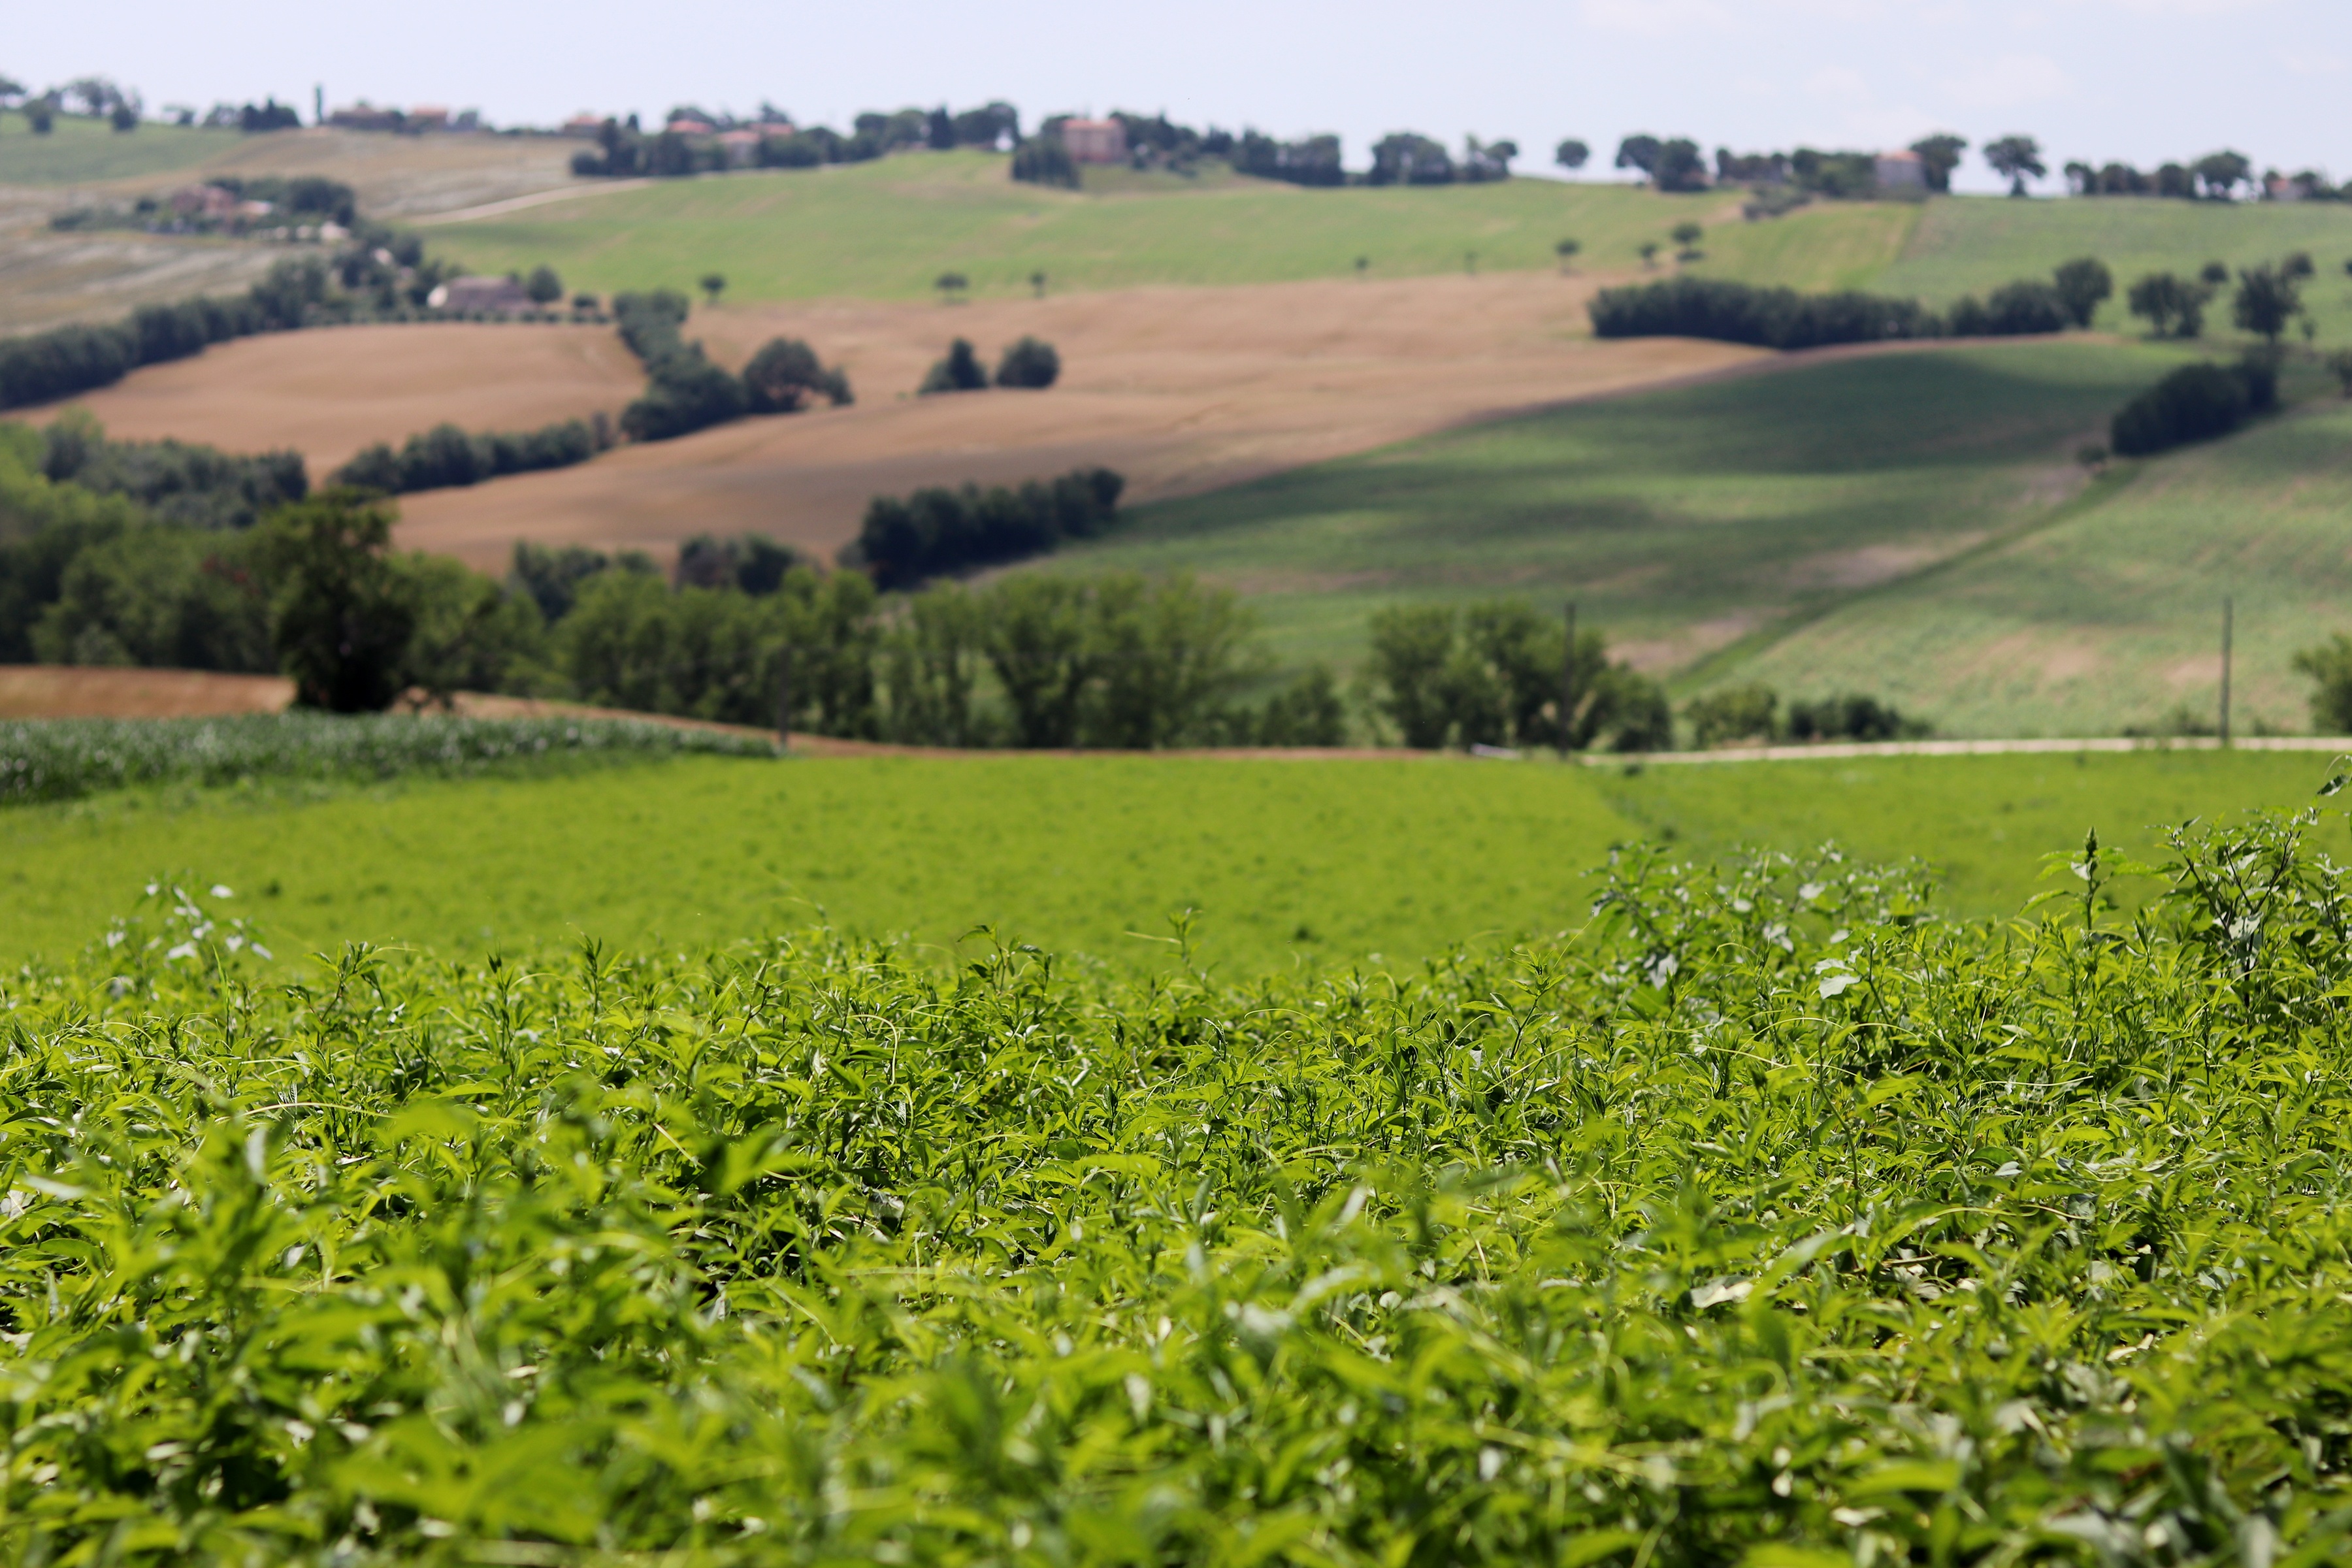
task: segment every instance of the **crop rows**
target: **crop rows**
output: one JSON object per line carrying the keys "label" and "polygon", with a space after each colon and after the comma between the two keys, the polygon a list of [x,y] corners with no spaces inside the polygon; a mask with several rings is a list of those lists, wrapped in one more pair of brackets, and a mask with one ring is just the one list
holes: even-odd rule
{"label": "crop rows", "polygon": [[67,720],[0,721],[0,805],[68,799],[102,790],[172,781],[216,784],[259,777],[381,778],[413,773],[450,773],[551,760],[615,760],[688,753],[773,755],[773,744],[763,738],[626,721],[562,719],[503,720],[289,713],[195,720],[137,721]]}
{"label": "crop rows", "polygon": [[0,1060],[0,1552],[26,1562],[919,1563],[2318,1563],[2346,1551],[2352,1427],[2344,990],[2352,964],[2345,875],[2308,848],[2309,816],[2184,838],[2152,911],[2120,924],[2095,848],[2034,917],[1995,928],[1925,918],[1917,879],[1822,859],[1699,874],[1631,855],[1612,868],[1589,931],[1494,956],[1221,985],[1175,955],[1163,976],[1118,979],[1011,944],[955,973],[814,932],[691,958],[562,957],[469,967],[352,947],[293,984],[265,984],[229,894],[161,888],[71,970],[8,980]]}

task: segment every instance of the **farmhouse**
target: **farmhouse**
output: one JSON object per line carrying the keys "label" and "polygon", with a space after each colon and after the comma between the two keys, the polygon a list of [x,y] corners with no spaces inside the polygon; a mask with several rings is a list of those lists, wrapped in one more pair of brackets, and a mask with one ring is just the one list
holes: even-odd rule
{"label": "farmhouse", "polygon": [[568,137],[593,139],[600,135],[605,121],[604,117],[583,110],[568,119],[561,126],[560,133]]}
{"label": "farmhouse", "polygon": [[513,313],[531,309],[533,303],[522,285],[510,278],[461,277],[436,287],[427,298],[428,308],[456,311]]}
{"label": "farmhouse", "polygon": [[1874,161],[1874,182],[1883,192],[1925,192],[1927,188],[1924,162],[1918,153],[1906,150],[1878,153]]}
{"label": "farmhouse", "polygon": [[1060,137],[1072,160],[1083,163],[1119,163],[1126,161],[1129,153],[1123,126],[1115,120],[1071,119],[1061,123]]}
{"label": "farmhouse", "polygon": [[[197,184],[184,187],[173,192],[169,198],[169,205],[175,215],[184,218],[225,219],[237,214],[241,203],[237,196],[221,186],[211,184]],[[265,212],[268,204],[262,204]]]}
{"label": "farmhouse", "polygon": [[766,134],[762,131],[751,129],[737,129],[723,132],[717,139],[730,168],[748,167],[755,161],[758,150]]}

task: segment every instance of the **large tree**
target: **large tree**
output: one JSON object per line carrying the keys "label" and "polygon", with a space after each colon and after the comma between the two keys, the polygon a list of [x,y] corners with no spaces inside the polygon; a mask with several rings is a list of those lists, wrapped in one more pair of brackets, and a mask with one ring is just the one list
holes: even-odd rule
{"label": "large tree", "polygon": [[2239,286],[2233,300],[2233,317],[2240,329],[2260,335],[2273,345],[2303,307],[2296,280],[2283,268],[2266,264],[2239,272]]}
{"label": "large tree", "polygon": [[2011,196],[2021,198],[2027,195],[2027,179],[2042,177],[2047,172],[2038,142],[2030,136],[2013,134],[2002,137],[1986,146],[1983,154],[1988,164],[1997,173],[2011,182]]}
{"label": "large tree", "polygon": [[2113,276],[2105,263],[2092,257],[2066,262],[2054,270],[2054,284],[2070,317],[2078,327],[2089,328],[2099,305],[2114,294]]}
{"label": "large tree", "polygon": [[275,584],[272,637],[283,669],[295,682],[299,704],[337,712],[378,711],[390,706],[406,682],[406,658],[420,612],[415,584],[388,558],[393,511],[389,506],[357,492],[332,490],[279,511],[265,524],[258,542],[264,577]]}
{"label": "large tree", "polygon": [[1636,170],[1645,177],[1652,176],[1664,143],[1659,138],[1644,133],[1638,133],[1622,139],[1615,157],[1614,165],[1619,170]]}
{"label": "large tree", "polygon": [[1948,133],[1936,133],[1912,144],[1909,150],[1921,159],[1924,180],[1930,190],[1948,194],[1951,177],[1969,144],[1966,139]]}
{"label": "large tree", "polygon": [[1555,162],[1559,167],[1571,171],[1580,170],[1590,159],[1591,150],[1587,143],[1580,140],[1570,138],[1559,142],[1555,152]]}
{"label": "large tree", "polygon": [[2252,162],[2242,154],[2225,150],[2200,158],[2189,170],[2203,185],[2205,194],[2209,199],[2225,200],[2232,197],[2238,185],[2251,182],[2253,171]]}

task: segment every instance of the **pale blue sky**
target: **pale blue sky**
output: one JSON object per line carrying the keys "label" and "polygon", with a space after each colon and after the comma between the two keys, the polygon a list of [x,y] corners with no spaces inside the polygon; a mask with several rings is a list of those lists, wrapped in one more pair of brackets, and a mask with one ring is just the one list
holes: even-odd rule
{"label": "pale blue sky", "polygon": [[[150,105],[278,95],[309,109],[312,83],[324,82],[330,100],[478,107],[496,122],[552,122],[581,108],[656,116],[679,100],[748,111],[765,97],[803,120],[844,123],[859,109],[1010,98],[1031,122],[1049,111],[1123,109],[1286,134],[1338,131],[1354,165],[1381,132],[1409,127],[1456,143],[1465,132],[1517,139],[1533,173],[1561,136],[1581,136],[1606,160],[1621,135],[1641,130],[1746,149],[1899,144],[1940,128],[1982,142],[2012,131],[2039,136],[2053,162],[2189,158],[2225,145],[2289,171],[2316,165],[2352,179],[2352,0],[1490,0],[1465,8],[1378,0],[1186,0],[1173,6],[1034,0],[1012,4],[782,5],[726,0],[675,5],[413,0],[367,8],[308,0],[80,0],[70,5],[13,5],[0,44],[0,70],[39,86],[95,70],[142,89]],[[1992,180],[1972,156],[1962,183],[1991,189]]]}

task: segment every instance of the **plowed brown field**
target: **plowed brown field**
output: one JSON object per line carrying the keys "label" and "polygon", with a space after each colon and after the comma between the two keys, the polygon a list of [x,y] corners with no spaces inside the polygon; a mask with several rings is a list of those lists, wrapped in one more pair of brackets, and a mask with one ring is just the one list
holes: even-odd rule
{"label": "plowed brown field", "polygon": [[416,323],[360,326],[266,335],[215,346],[198,357],[143,369],[113,386],[13,417],[43,423],[65,405],[86,407],[119,439],[179,438],[244,453],[291,447],[306,455],[314,482],[367,444],[402,439],[446,420],[472,430],[519,430],[602,410],[614,415],[643,388],[643,372],[609,327],[562,324]]}
{"label": "plowed brown field", "polygon": [[[925,485],[1017,480],[1101,462],[1128,474],[1133,500],[1195,492],[1515,410],[1716,372],[1759,358],[1759,350],[1675,340],[1595,342],[1582,311],[1596,279],[1516,273],[1374,281],[1345,279],[1213,289],[1149,288],[957,306],[851,301],[698,310],[688,331],[730,365],[778,333],[803,337],[848,371],[860,400],[851,408],[745,421],[671,442],[622,448],[584,467],[405,498],[400,542],[499,568],[518,539],[667,552],[694,533],[759,531],[827,556],[853,537],[868,499]],[[607,329],[447,324],[308,331],[227,345],[82,399],[118,436],[175,436],[245,451],[295,446],[320,474],[369,441],[398,438],[446,418],[471,428],[518,428],[622,405],[640,385],[639,371]],[[953,336],[970,337],[988,361],[1024,332],[1054,342],[1066,368],[1053,390],[915,398],[910,392]]]}

